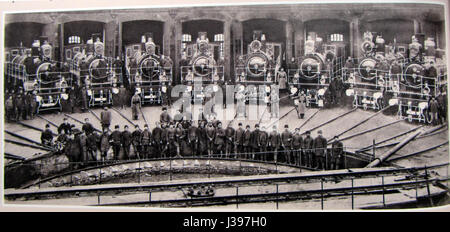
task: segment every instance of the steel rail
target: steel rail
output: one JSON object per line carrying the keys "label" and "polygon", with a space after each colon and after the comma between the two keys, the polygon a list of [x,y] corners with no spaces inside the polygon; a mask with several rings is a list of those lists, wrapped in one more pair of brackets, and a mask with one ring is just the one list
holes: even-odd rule
{"label": "steel rail", "polygon": [[339,181],[355,177],[367,177],[383,175],[396,175],[400,173],[406,173],[408,174],[415,173],[422,170],[433,169],[450,165],[448,163],[430,166],[407,168],[366,170],[362,169],[358,170],[354,170],[350,169],[346,172],[337,173],[333,172],[320,173],[312,172],[307,175],[285,176],[279,176],[260,178],[237,179],[231,180],[207,180],[198,182],[170,183],[137,184],[122,186],[94,186],[86,188],[85,186],[81,186],[64,189],[39,190],[35,190],[28,192],[13,192],[4,194],[5,198],[12,199],[22,197],[37,197],[61,195],[69,195],[82,192],[86,194],[90,193],[95,195],[99,192],[111,192],[116,193],[121,192],[154,191],[176,190],[182,187],[191,187],[203,185],[226,186],[252,186],[270,183],[311,183],[311,181],[319,181],[324,180]]}
{"label": "steel rail", "polygon": [[145,116],[144,112],[143,112],[141,107],[139,107],[139,112],[140,110],[143,120],[144,118],[145,124],[148,124],[148,122]]}
{"label": "steel rail", "polygon": [[425,126],[423,125],[416,127],[405,132],[403,132],[399,134],[393,136],[378,142],[362,148],[356,151],[359,152],[364,151],[372,149],[374,145],[379,145],[388,141],[390,141],[399,137],[403,136],[412,132]]}
{"label": "steel rail", "polygon": [[114,107],[112,107],[113,110],[117,112],[120,116],[126,120],[132,125],[133,125],[135,128],[136,124],[132,122],[129,118],[124,115],[118,110]]}
{"label": "steel rail", "polygon": [[309,129],[309,131],[313,131],[332,122],[349,114],[356,111],[358,109],[356,108],[355,108],[351,110],[346,112],[331,119],[311,129]]}
{"label": "steel rail", "polygon": [[321,108],[319,109],[315,112],[306,120],[298,127],[299,129],[299,130],[307,124],[317,113],[319,113],[320,110],[321,112]]}
{"label": "steel rail", "polygon": [[267,128],[269,128],[273,126],[274,124],[278,122],[285,117],[294,110],[297,108],[293,107],[294,108],[290,110],[278,119],[267,126]]}
{"label": "steel rail", "polygon": [[[358,136],[375,131],[383,128],[400,122],[405,120],[396,120],[396,121],[385,124],[382,125],[377,127],[366,130],[363,131],[352,135],[346,136],[348,137],[340,138],[339,141],[349,140],[348,139]],[[331,144],[333,142],[328,142],[328,144]],[[328,140],[332,140],[331,138]]]}
{"label": "steel rail", "polygon": [[438,148],[445,145],[449,143],[449,141],[446,141],[446,142],[430,147],[422,150],[411,153],[410,154],[404,155],[397,157],[391,157],[391,158],[386,160],[386,162],[390,162],[402,159],[407,158],[421,154]]}
{"label": "steel rail", "polygon": [[87,110],[100,122],[101,122],[101,121],[100,117],[96,114],[94,113],[96,112],[94,112],[90,109]]}
{"label": "steel rail", "polygon": [[[65,113],[64,114],[65,116],[70,118],[76,122],[82,125],[86,124],[85,123],[73,117],[72,116]],[[98,132],[102,133],[102,130],[98,130],[100,129],[94,127],[94,131],[95,130]]]}
{"label": "steel rail", "polygon": [[55,151],[54,149],[46,148],[48,147],[39,146],[31,144],[24,143],[12,140],[7,139],[3,140],[7,143],[10,143],[18,145],[32,148],[46,151]]}
{"label": "steel rail", "polygon": [[36,114],[37,117],[43,119],[44,120],[55,127],[58,128],[59,126],[46,118],[38,114],[37,116]]}
{"label": "steel rail", "polygon": [[6,130],[4,130],[4,132],[12,136],[23,140],[39,146],[44,147],[49,149],[53,149],[53,148],[36,141],[33,140],[17,134],[13,132]]}
{"label": "steel rail", "polygon": [[[21,125],[30,129],[37,130],[35,131],[43,132],[44,130],[31,125],[27,124],[23,122],[17,121],[19,122],[15,122],[18,123],[20,125]],[[56,136],[58,135],[52,132],[53,137],[54,136]]]}

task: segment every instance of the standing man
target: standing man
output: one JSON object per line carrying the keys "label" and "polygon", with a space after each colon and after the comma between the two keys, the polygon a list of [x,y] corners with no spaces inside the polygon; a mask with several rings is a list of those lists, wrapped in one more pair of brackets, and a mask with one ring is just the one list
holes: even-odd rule
{"label": "standing man", "polygon": [[[176,134],[175,124],[174,123],[170,123],[169,127],[167,130],[167,142],[169,150],[169,157],[179,156],[179,144],[177,143]],[[173,154],[175,153],[175,155]],[[175,149],[175,152],[174,151]]]}
{"label": "standing man", "polygon": [[299,128],[295,128],[295,131],[293,136],[292,137],[292,149],[294,160],[294,164],[299,166],[303,163],[301,161],[302,159],[302,153],[301,149],[303,141],[303,139],[300,133],[299,134],[300,129]]}
{"label": "standing man", "polygon": [[87,137],[84,131],[80,131],[79,130],[78,135],[81,151],[81,156],[82,166],[84,166],[88,163],[89,159],[88,156]]}
{"label": "standing man", "polygon": [[86,86],[83,86],[81,90],[81,95],[82,105],[81,109],[83,113],[84,112],[88,109],[88,105],[87,92]]}
{"label": "standing man", "polygon": [[130,132],[129,133],[129,129],[128,125],[126,125],[124,126],[124,130],[121,134],[121,137],[122,141],[121,141],[123,148],[123,155],[124,159],[129,159],[130,157],[130,149],[132,141],[132,136]]}
{"label": "standing man", "polygon": [[47,146],[50,146],[50,148],[53,144],[53,133],[50,129],[50,125],[48,124],[45,125],[45,129],[41,134],[41,143]]}
{"label": "standing man", "polygon": [[111,122],[111,117],[112,119],[111,113],[112,112],[108,111],[108,107],[105,106],[104,109],[105,110],[101,112],[100,119],[101,117],[102,130],[106,129],[110,130],[109,129]]}
{"label": "standing man", "polygon": [[163,123],[167,124],[171,122],[172,120],[171,116],[168,114],[167,109],[166,107],[163,107],[162,110],[163,111],[160,116],[160,122]]}
{"label": "standing man", "polygon": [[214,152],[214,141],[216,133],[215,129],[212,124],[213,123],[209,122],[207,128],[206,127],[207,144],[208,156],[211,156]]}
{"label": "standing man", "polygon": [[429,104],[430,113],[431,117],[431,121],[433,125],[437,125],[438,121],[439,104],[434,96],[432,98]]}
{"label": "standing man", "polygon": [[273,159],[276,163],[278,160],[278,150],[281,144],[281,137],[277,130],[277,127],[275,126],[274,125],[271,133],[270,131],[268,143],[269,150],[273,152]]}
{"label": "standing man", "polygon": [[112,133],[111,132],[110,139],[112,142],[114,158],[114,160],[119,160],[120,151],[122,139],[121,137],[122,133],[120,131],[120,126],[116,124],[115,129]]}
{"label": "standing man", "polygon": [[105,129],[104,127],[103,132],[100,138],[100,148],[101,158],[103,163],[106,161],[109,149],[110,149],[110,136],[109,131],[106,127]]}
{"label": "standing man", "polygon": [[331,162],[331,169],[334,170],[341,168],[345,168],[343,164],[344,164],[343,159],[344,152],[343,151],[343,143],[340,141],[338,136],[334,136],[334,140],[332,144],[332,152],[331,159],[330,164]]}
{"label": "standing man", "polygon": [[265,127],[263,126],[262,125],[262,130],[260,131],[259,138],[260,152],[261,152],[260,156],[261,156],[260,160],[264,161],[268,161],[268,156],[267,149],[269,136],[267,132]]}
{"label": "standing man", "polygon": [[137,92],[138,91],[136,91],[131,100],[132,115],[133,119],[134,120],[138,120],[139,114],[139,110],[141,107],[141,98]]}
{"label": "standing man", "polygon": [[302,149],[305,155],[306,163],[305,161],[306,166],[310,167],[314,167],[313,166],[315,162],[314,157],[314,151],[313,153],[314,145],[314,141],[311,136],[311,132],[310,131],[306,131],[306,136],[304,140],[303,139],[303,144]]}
{"label": "standing man", "polygon": [[65,132],[65,134],[70,134],[72,129],[71,125],[68,121],[68,118],[64,118],[63,121],[63,123],[59,125],[58,129],[58,133],[61,133],[62,130],[66,131]]}
{"label": "standing man", "polygon": [[156,122],[155,124],[155,128],[152,131],[152,139],[155,150],[155,154],[159,154],[161,157],[162,149],[162,129],[160,125],[160,122]]}
{"label": "standing man", "polygon": [[[259,151],[260,146],[259,141],[260,132],[259,125],[257,124],[255,124],[255,130],[252,132],[251,137],[251,143],[252,155],[251,159],[255,160],[256,157],[255,157]],[[259,157],[258,158],[259,160]]]}
{"label": "standing man", "polygon": [[164,123],[162,123],[161,126],[161,156],[165,158],[166,158],[169,151],[168,140],[168,125]]}
{"label": "standing man", "polygon": [[327,146],[327,140],[322,136],[322,132],[320,129],[318,132],[318,137],[316,137],[314,141],[314,146],[316,159],[317,165],[316,163],[316,168],[319,168],[323,170],[326,169],[326,156],[327,150],[326,152]]}
{"label": "standing man", "polygon": [[101,136],[95,131],[94,131],[88,135],[87,140],[87,149],[88,155],[92,161],[97,161],[101,158],[99,157],[98,156],[98,149],[100,141]]}
{"label": "standing man", "polygon": [[15,97],[14,104],[16,108],[15,112],[16,114],[16,121],[18,121],[22,118],[25,111],[25,106],[24,99],[23,90],[20,88],[18,92]]}
{"label": "standing man", "polygon": [[72,86],[69,91],[69,104],[70,112],[73,113],[74,113],[74,109],[77,101],[76,100],[77,96],[76,98],[76,92],[73,86]]}
{"label": "standing man", "polygon": [[226,152],[226,157],[228,157],[229,158],[234,151],[234,147],[235,131],[231,124],[228,124],[228,125],[225,131],[225,140],[226,144],[225,147]]}
{"label": "standing man", "polygon": [[142,158],[148,158],[150,157],[149,152],[150,154],[150,149],[152,137],[148,124],[145,124],[144,126],[144,130],[141,135],[142,154]]}
{"label": "standing man", "polygon": [[[235,143],[235,153],[237,153],[239,154],[244,152],[243,145],[243,140],[245,131],[242,127],[242,123],[240,122],[239,121],[238,126],[239,128],[236,130],[235,135],[234,141]],[[236,158],[242,158],[237,156],[239,155],[236,154]]]}
{"label": "standing man", "polygon": [[222,156],[225,152],[225,138],[226,136],[225,131],[222,127],[222,123],[220,121],[217,125],[216,133],[215,138],[215,142],[217,154],[220,154],[221,159],[224,156]]}
{"label": "standing man", "polygon": [[281,144],[285,158],[284,162],[285,161],[287,163],[291,163],[291,156],[290,151],[291,149],[292,133],[289,131],[287,123],[284,127],[286,129],[282,132],[281,137]]}
{"label": "standing man", "polygon": [[126,109],[126,106],[129,100],[128,93],[127,89],[125,88],[123,84],[121,84],[119,89],[120,99],[119,97],[121,109]]}
{"label": "standing man", "polygon": [[188,130],[188,143],[191,149],[193,157],[194,156],[199,156],[199,128],[196,127],[194,123],[192,123]]}
{"label": "standing man", "polygon": [[245,155],[245,158],[248,159],[250,158],[250,155],[252,150],[251,141],[252,137],[252,133],[250,129],[250,125],[247,125],[243,137],[243,147]]}
{"label": "standing man", "polygon": [[448,100],[447,96],[446,91],[443,87],[441,93],[437,96],[437,100],[439,107],[439,118],[440,118],[439,122],[442,123],[446,123],[447,121],[447,114],[448,104]]}
{"label": "standing man", "polygon": [[89,121],[89,118],[85,118],[85,122],[82,127],[82,131],[84,131],[86,135],[89,135],[95,130],[93,126]]}
{"label": "standing man", "polygon": [[5,102],[6,117],[8,122],[12,121],[14,118],[14,105],[13,98],[12,96],[8,96]]}
{"label": "standing man", "polygon": [[142,132],[140,128],[139,129],[139,125],[135,125],[135,132],[134,130],[131,136],[132,136],[132,140],[134,155],[139,159],[140,159],[141,147],[141,142]]}

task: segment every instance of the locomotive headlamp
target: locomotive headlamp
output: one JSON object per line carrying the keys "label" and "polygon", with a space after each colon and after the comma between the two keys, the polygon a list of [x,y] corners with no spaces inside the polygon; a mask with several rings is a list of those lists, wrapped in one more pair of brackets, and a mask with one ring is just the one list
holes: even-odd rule
{"label": "locomotive headlamp", "polygon": [[141,92],[141,88],[136,88],[135,92],[138,94],[142,93]]}
{"label": "locomotive headlamp", "polygon": [[87,95],[90,96],[92,95],[92,91],[91,90],[87,90]]}
{"label": "locomotive headlamp", "polygon": [[163,93],[166,93],[167,91],[167,87],[166,86],[162,86],[161,89]]}
{"label": "locomotive headlamp", "polygon": [[427,108],[428,108],[428,103],[426,102],[420,102],[418,105],[421,110],[423,110]]}
{"label": "locomotive headlamp", "polygon": [[68,94],[63,93],[62,95],[61,93],[61,98],[64,100],[68,100],[69,97]]}
{"label": "locomotive headlamp", "polygon": [[217,92],[219,88],[218,85],[214,85],[213,87],[213,91],[216,92]]}
{"label": "locomotive headlamp", "polygon": [[188,92],[192,91],[192,86],[188,85],[190,86],[187,86],[187,90]]}
{"label": "locomotive headlamp", "polygon": [[290,90],[291,94],[293,94],[297,93],[298,89],[299,88],[293,87],[291,87]]}
{"label": "locomotive headlamp", "polygon": [[42,101],[42,97],[37,95],[36,98],[36,100],[37,102],[41,102]]}
{"label": "locomotive headlamp", "polygon": [[381,92],[375,92],[373,95],[374,98],[377,99],[381,98],[383,95]]}
{"label": "locomotive headlamp", "polygon": [[399,100],[395,98],[391,99],[390,99],[388,103],[389,103],[390,106],[397,105],[399,102]]}
{"label": "locomotive headlamp", "polygon": [[271,90],[270,86],[266,86],[265,89],[266,93],[270,92]]}
{"label": "locomotive headlamp", "polygon": [[117,88],[113,88],[112,91],[114,94],[118,94],[119,93],[119,89]]}
{"label": "locomotive headlamp", "polygon": [[323,96],[325,92],[325,89],[323,88],[318,90],[318,94],[319,96]]}

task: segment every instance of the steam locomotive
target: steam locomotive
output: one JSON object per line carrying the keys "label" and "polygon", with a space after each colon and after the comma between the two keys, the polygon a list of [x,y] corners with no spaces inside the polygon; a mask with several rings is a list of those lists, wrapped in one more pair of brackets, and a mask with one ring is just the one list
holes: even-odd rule
{"label": "steam locomotive", "polygon": [[309,32],[307,39],[305,42],[305,55],[294,61],[294,68],[291,67],[288,71],[290,91],[292,95],[298,94],[302,92],[306,95],[306,105],[322,107],[324,106],[324,95],[333,77],[340,73],[342,68],[342,58],[345,57],[345,44],[343,40],[343,35],[339,34],[334,34],[327,36],[328,42],[324,43],[322,38],[317,36],[316,32]]}
{"label": "steam locomotive", "polygon": [[65,56],[66,60],[70,65],[70,72],[75,78],[79,85],[80,86],[86,86],[86,93],[88,97],[88,103],[89,107],[96,106],[111,105],[113,93],[117,94],[118,92],[117,84],[119,84],[122,79],[121,74],[121,67],[114,67],[114,59],[110,57],[105,57],[104,53],[105,47],[101,39],[100,34],[93,34],[91,39],[87,40],[85,44],[80,43],[80,41],[65,46]]}
{"label": "steam locomotive", "polygon": [[41,111],[54,109],[61,110],[60,98],[69,97],[63,93],[63,89],[68,88],[71,84],[71,79],[69,73],[61,72],[59,63],[53,60],[53,47],[48,41],[48,37],[40,37],[40,39],[34,41],[31,48],[26,48],[22,46],[18,48],[13,48],[8,51],[6,55],[6,80],[8,88],[17,90],[22,89],[27,94],[34,94],[37,105],[37,112]]}
{"label": "steam locomotive", "polygon": [[425,122],[429,121],[428,112],[428,100],[433,96],[437,95],[446,78],[445,62],[442,58],[442,54],[437,53],[435,47],[436,45],[433,38],[429,38],[425,41],[425,34],[414,34],[409,45],[394,42],[387,45],[381,35],[374,32],[365,32],[361,48],[364,53],[364,58],[360,59],[357,68],[348,68],[345,72],[346,82],[350,85],[351,89],[347,90],[347,96],[354,96],[353,105],[356,107],[371,108],[375,110],[379,110],[388,104],[391,105],[398,105],[398,116],[411,122],[415,120],[421,122]]}
{"label": "steam locomotive", "polygon": [[141,37],[141,43],[137,44],[130,44],[125,46],[126,54],[125,64],[129,82],[134,89],[141,96],[142,104],[148,103],[149,104],[162,104],[165,98],[171,94],[168,91],[168,86],[170,86],[172,82],[172,71],[173,63],[169,56],[159,55],[160,47],[153,42],[153,36],[151,33],[147,33]]}
{"label": "steam locomotive", "polygon": [[[220,86],[217,84],[224,83],[224,34],[216,34],[214,37],[214,42],[209,41],[206,32],[199,32],[198,37],[195,42],[192,42],[192,36],[188,34],[184,34],[182,38],[182,49],[181,72],[181,83],[187,86],[186,93],[190,93],[192,98],[195,103],[200,103],[205,102],[207,98],[212,98],[215,92],[219,91]],[[211,84],[212,84],[212,88],[206,87]],[[212,92],[207,89],[212,89]]]}

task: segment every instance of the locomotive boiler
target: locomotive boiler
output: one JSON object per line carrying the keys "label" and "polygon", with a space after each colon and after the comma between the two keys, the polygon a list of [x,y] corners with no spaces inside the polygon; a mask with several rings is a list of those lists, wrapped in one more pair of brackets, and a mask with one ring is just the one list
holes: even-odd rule
{"label": "locomotive boiler", "polygon": [[141,37],[141,43],[137,44],[130,44],[125,46],[126,52],[125,65],[130,85],[138,92],[142,100],[142,104],[148,103],[149,104],[162,104],[165,98],[170,95],[168,88],[172,83],[172,73],[173,63],[169,56],[159,55],[160,47],[153,42],[153,37],[151,33],[147,33]]}
{"label": "locomotive boiler", "polygon": [[79,41],[65,47],[65,56],[66,60],[70,65],[70,71],[79,86],[86,86],[86,94],[88,97],[88,103],[89,107],[96,106],[111,105],[113,92],[118,93],[117,83],[118,85],[122,79],[121,74],[121,67],[114,67],[114,59],[110,57],[105,57],[104,53],[105,47],[101,39],[99,34],[94,34],[91,39],[87,40],[86,44],[78,43]]}
{"label": "locomotive boiler", "polygon": [[33,42],[31,49],[22,47],[10,50],[7,58],[6,67],[6,75],[8,88],[16,89],[22,89],[26,93],[34,94],[37,107],[37,112],[41,111],[54,109],[61,110],[60,98],[67,96],[62,93],[64,89],[69,87],[71,83],[71,79],[67,72],[62,72],[60,69],[60,64],[53,60],[53,47],[48,41],[47,37],[41,37],[40,39]]}

